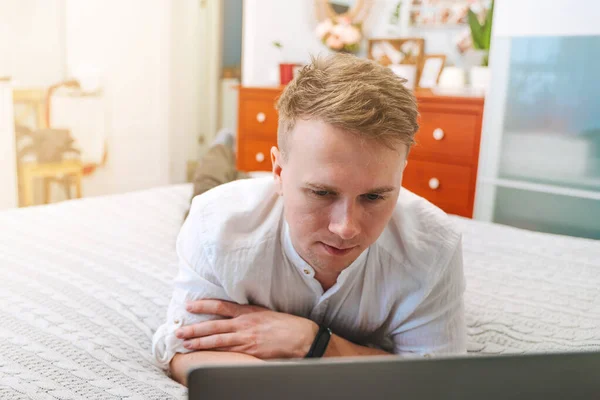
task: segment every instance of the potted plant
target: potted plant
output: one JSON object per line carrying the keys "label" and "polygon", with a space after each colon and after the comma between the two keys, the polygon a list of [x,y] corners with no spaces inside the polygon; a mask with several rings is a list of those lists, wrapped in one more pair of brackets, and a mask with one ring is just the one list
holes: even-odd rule
{"label": "potted plant", "polygon": [[471,86],[478,89],[487,90],[490,79],[490,72],[488,67],[490,46],[491,42],[494,1],[492,0],[489,8],[485,14],[482,23],[476,13],[469,9],[467,18],[470,27],[472,43],[474,49],[482,52],[482,60],[481,65],[471,67],[470,74]]}

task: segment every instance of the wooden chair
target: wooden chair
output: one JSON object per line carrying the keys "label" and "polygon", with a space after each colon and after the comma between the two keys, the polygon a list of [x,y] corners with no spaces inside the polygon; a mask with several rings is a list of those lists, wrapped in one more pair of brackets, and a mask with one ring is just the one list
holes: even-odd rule
{"label": "wooden chair", "polygon": [[23,187],[23,197],[22,202],[24,206],[34,205],[34,181],[39,178],[43,179],[44,186],[43,195],[44,204],[48,204],[51,196],[51,182],[62,181],[68,188],[75,186],[75,198],[82,198],[82,189],[81,185],[83,173],[83,166],[81,162],[77,160],[65,160],[57,163],[22,163],[20,170],[20,176]]}
{"label": "wooden chair", "polygon": [[[83,166],[80,160],[65,160],[57,162],[45,163],[34,161],[18,160],[19,202],[20,206],[29,206],[35,204],[35,181],[41,178],[43,182],[42,202],[47,205],[50,201],[52,183],[59,182],[64,185],[70,196],[71,188],[75,187],[75,198],[82,198],[82,186]],[[27,126],[32,130],[48,128],[47,105],[48,91],[44,89],[20,89],[16,88],[13,92],[13,101],[15,105],[15,121],[17,125]]]}

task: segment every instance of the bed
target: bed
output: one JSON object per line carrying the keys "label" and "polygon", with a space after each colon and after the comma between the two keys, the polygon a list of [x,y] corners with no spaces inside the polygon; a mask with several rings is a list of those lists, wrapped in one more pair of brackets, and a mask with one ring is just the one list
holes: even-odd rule
{"label": "bed", "polygon": [[[46,206],[0,212],[0,399],[186,399],[186,389],[170,379],[154,364],[150,353],[152,334],[163,320],[171,293],[170,283],[176,272],[175,239],[191,194],[191,185],[178,185],[127,194],[78,200]],[[600,350],[600,242],[524,231],[508,227],[452,217],[463,231],[464,260],[468,287],[465,297],[469,338],[469,351],[473,354]]]}

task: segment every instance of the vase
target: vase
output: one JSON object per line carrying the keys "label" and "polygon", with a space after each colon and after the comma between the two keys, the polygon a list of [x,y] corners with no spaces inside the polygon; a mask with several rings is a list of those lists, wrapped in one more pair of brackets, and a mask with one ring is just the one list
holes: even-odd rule
{"label": "vase", "polygon": [[485,61],[490,51],[485,50],[469,49],[463,56],[463,65],[468,71],[472,67],[477,66],[481,66],[485,65],[484,61]]}
{"label": "vase", "polygon": [[414,90],[416,86],[416,81],[417,69],[416,65],[404,64],[393,64],[388,67],[398,76],[405,79],[404,85],[409,89]]}
{"label": "vase", "polygon": [[479,66],[475,66],[470,69],[470,81],[471,87],[477,90],[481,90],[482,92],[486,93],[489,87],[490,77],[490,72],[489,67]]}
{"label": "vase", "polygon": [[281,63],[279,64],[280,76],[280,83],[282,86],[286,85],[293,80],[294,76],[294,71],[298,64],[294,63]]}
{"label": "vase", "polygon": [[443,69],[439,79],[438,86],[440,89],[444,89],[459,90],[463,89],[465,85],[465,73],[463,69],[458,67],[450,66]]}

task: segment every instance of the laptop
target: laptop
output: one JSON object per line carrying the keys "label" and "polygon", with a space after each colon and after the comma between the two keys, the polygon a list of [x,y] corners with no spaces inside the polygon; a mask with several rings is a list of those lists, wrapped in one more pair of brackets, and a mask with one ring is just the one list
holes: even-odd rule
{"label": "laptop", "polygon": [[324,399],[389,399],[412,400],[449,399],[473,400],[518,399],[535,400],[600,399],[600,352],[593,353],[532,354],[528,355],[472,356],[422,359],[405,359],[397,357],[372,357],[348,359],[341,358],[331,359],[268,362],[241,366],[223,365],[205,366],[192,370],[188,378],[189,400],[268,399],[309,400]]}

